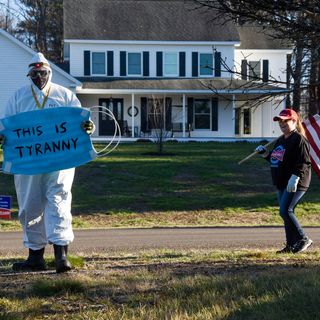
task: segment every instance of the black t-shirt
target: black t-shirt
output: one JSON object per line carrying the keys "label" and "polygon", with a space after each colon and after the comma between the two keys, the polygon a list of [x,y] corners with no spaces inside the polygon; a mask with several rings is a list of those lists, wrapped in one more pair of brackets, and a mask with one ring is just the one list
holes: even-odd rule
{"label": "black t-shirt", "polygon": [[311,163],[309,153],[309,143],[301,134],[295,131],[288,137],[281,136],[275,143],[272,151],[271,151],[266,159],[270,162],[272,179],[277,188],[281,190],[285,189],[292,174],[300,177],[297,190],[302,191],[306,191],[310,185],[311,177]]}

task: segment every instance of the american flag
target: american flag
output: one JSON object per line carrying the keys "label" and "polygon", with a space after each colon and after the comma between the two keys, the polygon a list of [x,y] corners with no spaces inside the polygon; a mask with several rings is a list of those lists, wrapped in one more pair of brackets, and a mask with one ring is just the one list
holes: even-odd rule
{"label": "american flag", "polygon": [[320,177],[320,116],[318,113],[317,115],[311,116],[306,120],[302,123],[305,129],[307,138],[310,144],[310,152],[311,160],[313,168],[319,177]]}

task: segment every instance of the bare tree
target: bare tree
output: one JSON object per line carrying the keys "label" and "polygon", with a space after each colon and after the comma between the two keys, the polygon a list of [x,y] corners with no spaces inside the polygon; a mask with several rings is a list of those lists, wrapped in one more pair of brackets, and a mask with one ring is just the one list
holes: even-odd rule
{"label": "bare tree", "polygon": [[154,138],[157,148],[157,154],[164,154],[164,145],[168,138],[172,137],[172,111],[171,109],[172,105],[171,98],[165,97],[152,96],[152,98],[147,99],[147,130],[151,133]]}
{"label": "bare tree", "polygon": [[[226,21],[231,21],[239,25],[247,24],[252,25],[259,25],[264,33],[273,38],[285,42],[290,43],[293,49],[293,53],[291,57],[291,63],[287,65],[287,72],[288,76],[287,87],[288,90],[287,97],[292,100],[292,107],[299,112],[304,102],[304,107],[309,114],[313,114],[320,111],[320,107],[318,101],[320,101],[320,76],[319,65],[320,61],[319,57],[320,49],[320,0],[240,0],[194,0],[195,10],[212,11],[212,23],[217,22],[221,23],[221,17]],[[269,82],[269,84],[277,85],[275,81]]]}
{"label": "bare tree", "polygon": [[20,14],[20,20],[15,31],[15,35],[22,41],[26,43],[35,50],[44,53],[46,57],[55,62],[62,62],[63,54],[63,0],[57,0],[53,1],[49,0],[17,0],[17,4]]}

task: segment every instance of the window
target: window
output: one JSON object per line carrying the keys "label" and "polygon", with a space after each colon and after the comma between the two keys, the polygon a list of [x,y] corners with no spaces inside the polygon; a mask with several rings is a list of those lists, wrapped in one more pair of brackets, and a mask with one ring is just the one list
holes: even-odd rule
{"label": "window", "polygon": [[148,103],[147,107],[148,113],[148,129],[159,129],[164,128],[164,121],[165,111],[163,105],[163,99],[159,99],[155,98],[156,99],[148,99]]}
{"label": "window", "polygon": [[250,109],[244,109],[243,112],[243,133],[246,134],[251,134],[251,114]]}
{"label": "window", "polygon": [[210,101],[206,99],[200,99],[194,101],[194,125],[195,129],[210,129]]}
{"label": "window", "polygon": [[178,76],[178,54],[176,53],[164,53],[164,75],[167,76]]}
{"label": "window", "polygon": [[200,60],[199,67],[200,65],[200,70],[199,74],[202,75],[213,75],[213,54],[207,53],[200,53]]}
{"label": "window", "polygon": [[141,53],[128,53],[128,75],[141,75]]}
{"label": "window", "polygon": [[92,52],[92,74],[97,75],[105,75],[106,71],[105,70],[106,61],[105,60],[105,53],[103,52]]}
{"label": "window", "polygon": [[250,61],[248,66],[249,68],[249,79],[261,79],[261,65],[260,61]]}

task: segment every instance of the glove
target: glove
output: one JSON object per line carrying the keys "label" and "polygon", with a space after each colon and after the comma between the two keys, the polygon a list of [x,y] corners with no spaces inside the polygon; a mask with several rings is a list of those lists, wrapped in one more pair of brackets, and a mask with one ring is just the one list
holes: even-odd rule
{"label": "glove", "polygon": [[3,145],[5,141],[5,137],[2,135],[0,135],[0,148],[2,148],[2,144]]}
{"label": "glove", "polygon": [[81,128],[89,135],[90,135],[95,131],[95,127],[94,123],[90,120],[86,121],[85,121],[81,123]]}
{"label": "glove", "polygon": [[297,186],[300,179],[301,178],[295,175],[292,175],[289,180],[287,186],[287,192],[296,192],[297,190]]}
{"label": "glove", "polygon": [[255,149],[255,152],[261,155],[262,156],[266,155],[268,152],[268,151],[264,146],[260,145]]}

